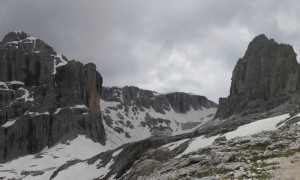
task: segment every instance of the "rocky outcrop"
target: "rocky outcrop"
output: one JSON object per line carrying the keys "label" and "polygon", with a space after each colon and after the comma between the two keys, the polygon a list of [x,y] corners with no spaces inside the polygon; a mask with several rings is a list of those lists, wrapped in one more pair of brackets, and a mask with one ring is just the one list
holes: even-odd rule
{"label": "rocky outcrop", "polygon": [[243,58],[239,59],[233,71],[230,91],[230,95],[226,98],[220,98],[218,110],[216,114],[216,118],[224,119],[236,114],[242,114],[242,116],[249,114],[263,112],[271,109],[285,102],[289,99],[291,93],[296,92],[299,88],[300,76],[299,69],[300,71],[299,65],[296,59],[296,54],[293,49],[292,46],[284,44],[279,44],[272,39],[268,39],[265,35],[259,35],[252,40]]}
{"label": "rocky outcrop", "polygon": [[100,106],[99,102],[102,84],[102,78],[100,74],[96,70],[96,66],[93,64],[87,64],[83,66],[80,62],[71,61],[67,64],[59,68],[55,78],[58,86],[59,96],[59,103],[65,106],[71,106],[74,101],[78,104],[82,103],[86,105],[91,111],[99,113],[100,111]]}
{"label": "rocky outcrop", "polygon": [[37,153],[47,146],[49,147],[55,144],[64,138],[71,138],[77,134],[84,134],[96,141],[100,142],[104,145],[106,137],[100,114],[100,96],[102,85],[102,77],[96,70],[96,66],[92,64],[83,65],[82,63],[74,61],[69,61],[63,56],[57,53],[48,45],[42,41],[23,32],[11,32],[5,36],[3,40],[0,44],[0,97],[1,101],[0,108],[0,163],[16,157],[30,153]]}

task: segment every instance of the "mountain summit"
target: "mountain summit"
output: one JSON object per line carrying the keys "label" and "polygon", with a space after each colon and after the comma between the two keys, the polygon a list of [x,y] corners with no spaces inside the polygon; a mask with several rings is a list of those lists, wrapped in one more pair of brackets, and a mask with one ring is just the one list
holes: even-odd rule
{"label": "mountain summit", "polygon": [[239,59],[233,71],[230,91],[230,95],[226,98],[220,98],[219,101],[220,104],[217,112],[216,117],[222,119],[227,118],[235,114],[242,114],[242,116],[249,114],[257,113],[267,111],[289,100],[291,94],[298,90],[300,80],[299,65],[296,59],[296,54],[293,49],[292,46],[284,44],[279,44],[272,39],[269,39],[263,34],[254,38],[250,43],[243,58]]}

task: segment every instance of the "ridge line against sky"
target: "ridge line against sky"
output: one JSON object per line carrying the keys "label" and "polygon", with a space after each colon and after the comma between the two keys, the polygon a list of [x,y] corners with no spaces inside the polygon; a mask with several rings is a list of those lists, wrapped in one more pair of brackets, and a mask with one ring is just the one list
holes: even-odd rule
{"label": "ridge line against sky", "polygon": [[20,30],[43,40],[60,53],[71,59],[75,59],[85,63],[91,62],[96,64],[104,79],[104,86],[119,86],[132,85],[159,92],[182,91],[202,95],[218,103],[218,97],[226,97],[229,93],[232,71],[238,59],[243,56],[249,43],[255,36],[263,33],[280,43],[292,44],[297,54],[300,46],[300,2],[291,0],[283,1],[259,0],[250,1],[228,0],[163,0],[148,0],[144,1],[134,0],[117,0],[103,1],[91,0],[87,2],[78,0],[26,0],[22,1],[16,0],[0,0],[0,37],[11,31]]}

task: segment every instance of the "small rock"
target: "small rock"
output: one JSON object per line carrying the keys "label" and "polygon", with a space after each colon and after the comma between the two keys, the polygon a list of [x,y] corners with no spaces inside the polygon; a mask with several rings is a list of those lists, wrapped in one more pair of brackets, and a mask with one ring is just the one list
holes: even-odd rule
{"label": "small rock", "polygon": [[243,175],[242,172],[237,172],[234,174],[234,178],[238,179],[242,178]]}
{"label": "small rock", "polygon": [[219,180],[219,178],[212,176],[207,176],[209,177],[204,177],[199,180]]}
{"label": "small rock", "polygon": [[213,143],[215,145],[216,144],[220,144],[218,143],[223,142],[227,140],[226,137],[227,136],[221,136],[217,138],[216,138]]}
{"label": "small rock", "polygon": [[262,154],[266,157],[267,156],[271,156],[272,154],[272,152],[268,150],[264,151],[264,154]]}
{"label": "small rock", "polygon": [[230,152],[230,153],[225,154],[222,160],[222,163],[226,163],[233,162],[235,159],[235,153],[234,152]]}
{"label": "small rock", "polygon": [[268,138],[268,139],[263,140],[261,144],[264,146],[267,146],[272,144],[272,140]]}
{"label": "small rock", "polygon": [[205,157],[205,155],[191,155],[189,158],[189,162],[198,162],[202,161]]}

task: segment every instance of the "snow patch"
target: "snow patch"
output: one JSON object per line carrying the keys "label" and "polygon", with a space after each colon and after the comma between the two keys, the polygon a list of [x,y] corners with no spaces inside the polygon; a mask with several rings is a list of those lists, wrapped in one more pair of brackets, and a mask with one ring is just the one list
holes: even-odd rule
{"label": "snow patch", "polygon": [[6,123],[1,126],[2,127],[6,128],[13,125],[17,120],[19,118],[11,120],[10,120],[6,122]]}
{"label": "snow patch", "polygon": [[75,106],[69,108],[71,109],[89,109],[85,106],[87,105],[77,105]]}
{"label": "snow patch", "polygon": [[14,90],[9,89],[9,87],[7,86],[11,85],[15,85],[16,84],[20,85],[24,85],[24,83],[20,81],[15,81],[1,82],[0,80],[0,86],[3,86],[5,88],[0,88],[0,90],[5,90],[12,91]]}
{"label": "snow patch", "polygon": [[62,109],[63,108],[57,108],[55,112],[54,113],[54,114],[58,114]]}
{"label": "snow patch", "polygon": [[50,113],[48,111],[46,112],[41,113],[37,112],[26,111],[24,114],[25,115],[37,116],[44,115],[50,115]]}
{"label": "snow patch", "polygon": [[50,55],[55,58],[53,60],[54,66],[53,73],[51,73],[55,75],[57,71],[56,72],[56,68],[58,68],[58,67],[66,65],[68,62],[65,60],[63,58],[61,54],[56,53],[56,55]]}
{"label": "snow patch", "polygon": [[25,99],[25,102],[30,101],[34,101],[34,98],[29,98],[29,94],[30,95],[28,90],[22,87],[20,87],[19,90],[23,90],[25,92],[23,96],[19,98],[17,98],[17,100],[21,99]]}
{"label": "snow patch", "polygon": [[37,39],[37,38],[30,36],[25,39],[32,41],[36,41]]}
{"label": "snow patch", "polygon": [[8,88],[7,84],[4,82],[0,82],[0,86],[4,86],[5,89],[0,89],[3,90],[7,90]]}
{"label": "snow patch", "polygon": [[[0,165],[0,171],[1,177],[5,177],[6,179],[39,179],[44,180],[49,179],[55,170],[62,165],[69,161],[77,159],[82,160],[92,157],[102,152],[112,149],[110,146],[104,146],[99,143],[95,142],[83,135],[79,135],[78,137],[72,140],[65,144],[60,143],[50,148],[46,147],[40,153],[33,155],[29,155],[18,158]],[[100,175],[108,172],[108,169],[112,163],[109,164],[102,169],[97,169],[97,164],[101,162],[99,161],[94,164],[90,165],[83,163],[76,164],[76,166],[72,166],[66,170],[66,175],[63,170],[63,172],[58,174],[55,180],[60,179],[92,179],[100,176]],[[30,171],[37,171],[39,170],[44,171],[44,174],[37,176],[26,176],[21,172]],[[75,172],[73,168],[78,166],[84,168],[76,170]],[[83,171],[86,169],[88,171]]]}
{"label": "snow patch", "polygon": [[117,151],[112,154],[112,157],[115,157],[123,151],[123,149],[121,149]]}
{"label": "snow patch", "polygon": [[268,131],[277,129],[276,125],[280,122],[286,119],[291,116],[289,114],[285,114],[283,115],[282,115],[265,119],[264,119],[257,121],[238,127],[235,131],[229,132],[225,134],[227,139],[231,139],[239,136],[243,136],[252,135],[259,132],[264,131]]}
{"label": "snow patch", "polygon": [[24,83],[20,81],[11,81],[6,83],[11,84],[25,85],[24,84]]}
{"label": "snow patch", "polygon": [[188,138],[186,139],[185,139],[178,141],[167,144],[162,146],[163,147],[167,147],[171,152],[173,150],[185,142],[191,140]]}

